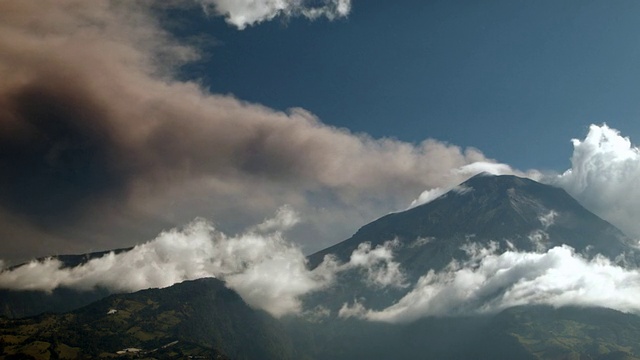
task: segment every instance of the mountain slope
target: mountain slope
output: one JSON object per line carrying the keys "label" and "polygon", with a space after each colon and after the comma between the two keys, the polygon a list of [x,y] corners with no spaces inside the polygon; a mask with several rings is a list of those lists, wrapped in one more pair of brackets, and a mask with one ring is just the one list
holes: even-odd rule
{"label": "mountain slope", "polygon": [[249,308],[237,294],[225,287],[221,281],[209,278],[180,283],[166,289],[149,289],[130,294],[113,295],[78,310],[66,314],[56,315],[51,314],[30,318],[14,320],[0,319],[0,343],[3,347],[2,354],[28,355],[44,359],[73,353],[72,358],[107,358],[116,356],[118,351],[129,348],[140,349],[152,356],[164,352],[163,358],[183,358],[182,356],[201,356],[205,358],[262,359],[285,359],[294,357],[291,346],[285,333],[277,322],[265,313]]}
{"label": "mountain slope", "polygon": [[479,359],[499,360],[522,359],[600,359],[640,359],[640,346],[637,341],[640,334],[640,317],[608,309],[570,307],[558,309],[541,306],[524,306],[508,309],[495,315],[424,318],[408,324],[391,324],[351,319],[335,319],[319,324],[300,324],[290,332],[297,342],[297,348],[304,349],[306,355],[314,359],[348,360],[353,359]]}
{"label": "mountain slope", "polygon": [[[528,179],[511,176],[497,176],[481,174],[466,181],[451,191],[430,202],[403,212],[389,214],[361,228],[349,239],[309,256],[310,267],[316,267],[329,253],[343,262],[348,262],[354,251],[364,243],[370,243],[372,249],[395,239],[391,246],[395,262],[399,263],[406,276],[406,283],[412,284],[429,271],[442,269],[454,260],[463,260],[468,257],[463,248],[472,244],[482,247],[499,246],[499,252],[514,248],[524,252],[543,251],[552,247],[566,244],[588,257],[602,254],[612,259],[625,254],[627,260],[633,261],[633,250],[630,239],[614,226],[587,210],[563,190]],[[329,309],[336,310],[341,304],[362,298],[369,308],[381,308],[390,305],[408,291],[409,287],[398,286],[381,289],[361,283],[362,274],[354,270],[341,274],[336,286],[324,292],[310,296],[308,302],[311,306],[330,304]]]}
{"label": "mountain slope", "polygon": [[538,359],[569,359],[573,358],[588,359],[640,359],[640,346],[637,340],[640,335],[640,317],[604,308],[584,308],[568,307],[556,309],[536,306],[510,308],[504,311],[493,318],[491,326],[500,330],[501,335],[513,337],[529,354]]}

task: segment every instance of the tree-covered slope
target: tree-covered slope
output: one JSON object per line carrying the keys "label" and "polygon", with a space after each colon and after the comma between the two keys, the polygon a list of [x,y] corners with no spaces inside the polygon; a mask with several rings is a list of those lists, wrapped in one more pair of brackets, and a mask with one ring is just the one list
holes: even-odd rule
{"label": "tree-covered slope", "polygon": [[210,358],[255,359],[282,359],[293,358],[293,353],[286,334],[275,320],[266,314],[249,308],[235,292],[226,288],[221,281],[214,279],[202,279],[181,283],[165,289],[149,289],[130,294],[113,295],[78,310],[64,314],[47,314],[25,319],[0,319],[0,342],[4,356],[33,356],[38,359],[63,358],[108,358],[127,348],[139,349],[153,358],[162,352],[162,358],[180,358],[187,355],[205,356]]}

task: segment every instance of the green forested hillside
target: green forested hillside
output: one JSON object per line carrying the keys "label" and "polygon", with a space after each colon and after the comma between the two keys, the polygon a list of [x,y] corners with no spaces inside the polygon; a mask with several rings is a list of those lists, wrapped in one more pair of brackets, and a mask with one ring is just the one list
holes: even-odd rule
{"label": "green forested hillside", "polygon": [[30,356],[37,359],[76,358],[110,358],[118,355],[118,351],[129,348],[141,349],[145,356],[165,358],[181,358],[187,355],[198,355],[206,358],[261,359],[279,359],[292,358],[292,351],[278,323],[266,314],[249,308],[236,293],[226,288],[223,283],[215,279],[203,279],[183,283],[164,289],[150,289],[131,294],[114,295],[73,312],[60,315],[49,314],[25,319],[0,319],[0,345],[2,349],[0,359],[9,359],[13,355],[23,358]]}

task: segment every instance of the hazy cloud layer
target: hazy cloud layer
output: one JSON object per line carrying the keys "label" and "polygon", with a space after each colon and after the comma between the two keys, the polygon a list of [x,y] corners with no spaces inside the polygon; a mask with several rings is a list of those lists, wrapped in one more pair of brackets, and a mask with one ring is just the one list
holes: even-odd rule
{"label": "hazy cloud layer", "polygon": [[438,272],[431,271],[420,278],[411,291],[396,303],[385,309],[378,311],[366,309],[361,303],[345,304],[339,312],[340,317],[357,317],[370,320],[396,323],[413,321],[426,316],[449,316],[494,313],[513,306],[526,305],[575,306],[606,307],[626,312],[640,313],[640,300],[637,295],[640,291],[640,272],[636,269],[626,269],[615,264],[606,258],[597,256],[591,260],[586,259],[567,246],[555,247],[545,252],[530,253],[511,250],[501,253],[496,252],[497,246],[488,248],[474,247],[468,249],[472,254],[471,259],[465,263],[452,262],[445,270]]}
{"label": "hazy cloud layer", "polygon": [[640,223],[637,218],[640,213],[640,150],[632,144],[628,137],[624,137],[616,130],[604,125],[591,125],[588,133],[584,140],[573,139],[574,152],[571,161],[573,167],[557,177],[544,180],[563,188],[593,212],[616,225],[632,237],[640,238]]}
{"label": "hazy cloud layer", "polygon": [[225,17],[226,21],[240,29],[265,21],[271,20],[278,16],[292,17],[295,16],[303,16],[312,20],[323,17],[333,20],[340,17],[346,17],[349,13],[351,9],[351,0],[199,0],[206,12],[217,14]]}
{"label": "hazy cloud layer", "polygon": [[[292,232],[292,238],[314,251],[348,237],[358,226],[388,212],[402,208],[425,189],[455,185],[481,168],[495,165],[480,152],[429,139],[417,145],[391,139],[378,139],[325,125],[311,113],[296,108],[283,112],[223,95],[211,94],[196,82],[176,81],[174,74],[178,66],[198,58],[198,50],[180,43],[159,26],[155,2],[34,1],[0,2],[0,130],[0,238],[0,251],[8,260],[59,253],[82,252],[126,246],[197,217],[216,218],[218,227],[235,232],[259,221],[286,203],[300,211],[304,225]],[[259,9],[263,6],[287,7],[286,12],[306,14],[307,2],[218,2],[210,4],[240,14],[243,6]],[[348,13],[349,1],[313,2],[319,8],[333,9],[339,14]]]}

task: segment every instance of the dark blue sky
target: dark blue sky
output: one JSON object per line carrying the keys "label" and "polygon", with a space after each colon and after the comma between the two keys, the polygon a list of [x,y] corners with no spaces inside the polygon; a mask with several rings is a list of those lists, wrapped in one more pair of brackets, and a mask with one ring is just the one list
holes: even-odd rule
{"label": "dark blue sky", "polygon": [[202,61],[184,68],[184,77],[201,79],[214,93],[231,93],[241,99],[282,110],[292,107],[302,107],[314,113],[325,123],[378,137],[392,137],[411,142],[434,138],[465,147],[475,146],[489,156],[518,168],[562,171],[568,168],[572,149],[569,139],[584,137],[590,124],[606,122],[636,143],[640,137],[640,70],[640,2],[636,1],[421,1],[355,0],[349,18],[335,21],[298,19],[266,22],[240,31],[226,24],[221,17],[207,18],[198,8],[188,14],[174,14],[175,18],[190,16],[189,22],[182,18],[180,34],[213,36],[216,45],[207,47],[208,56]]}

